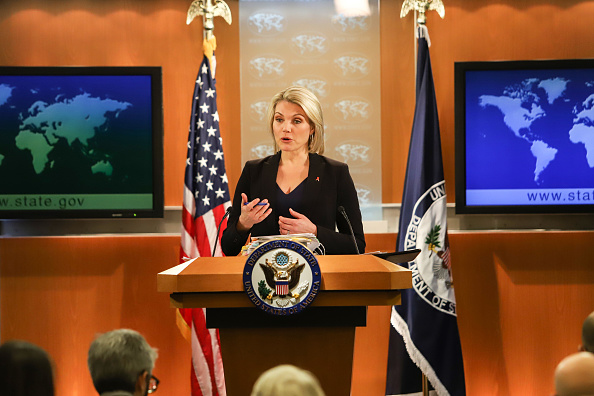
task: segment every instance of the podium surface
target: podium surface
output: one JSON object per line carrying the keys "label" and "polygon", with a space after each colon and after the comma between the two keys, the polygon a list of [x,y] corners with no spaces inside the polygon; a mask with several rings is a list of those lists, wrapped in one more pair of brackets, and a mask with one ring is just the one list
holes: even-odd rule
{"label": "podium surface", "polygon": [[292,364],[313,372],[318,378],[327,396],[345,396],[350,394],[355,328],[366,324],[366,306],[400,305],[400,290],[412,287],[412,272],[388,261],[371,255],[330,255],[316,257],[322,274],[321,288],[315,300],[301,313],[284,317],[268,314],[255,307],[243,289],[243,271],[247,257],[205,257],[192,260],[157,274],[157,291],[169,293],[172,306],[178,308],[209,308],[207,315],[207,326],[219,328],[227,392],[229,396],[249,395],[254,382],[262,372],[279,364]]}
{"label": "podium surface", "polygon": [[[322,273],[322,284],[320,292],[311,306],[367,306],[398,305],[400,301],[400,290],[412,287],[412,271],[371,255],[327,255],[329,256],[316,256]],[[231,257],[205,257],[194,259],[157,274],[157,291],[170,293],[172,306],[179,308],[213,308],[254,307],[243,290],[243,273],[246,257],[240,256]]]}

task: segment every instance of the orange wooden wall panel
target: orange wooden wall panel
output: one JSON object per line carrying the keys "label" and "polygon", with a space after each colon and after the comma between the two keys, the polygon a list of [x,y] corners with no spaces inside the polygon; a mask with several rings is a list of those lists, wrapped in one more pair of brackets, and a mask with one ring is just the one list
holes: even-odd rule
{"label": "orange wooden wall panel", "polygon": [[0,239],[0,333],[3,341],[10,339],[25,339],[40,345],[48,351],[55,360],[57,395],[90,395],[95,393],[86,364],[87,349],[97,333],[124,327],[140,331],[151,345],[160,350],[154,374],[161,379],[160,391],[164,394],[189,394],[190,347],[175,326],[175,310],[170,308],[168,295],[156,291],[156,273],[176,265],[179,253],[179,237],[142,236],[138,237],[72,237]]}
{"label": "orange wooden wall panel", "polygon": [[412,18],[400,19],[399,15],[402,2],[398,1],[381,1],[380,5],[381,97],[382,128],[381,139],[382,148],[381,152],[382,160],[382,202],[401,202],[406,165],[415,104],[415,57],[414,48],[415,44]]}
{"label": "orange wooden wall panel", "polygon": [[376,307],[368,307],[367,320],[367,326],[356,328],[351,395],[354,396],[379,396],[385,394],[387,362],[388,356],[387,352],[389,341],[389,330],[390,311],[391,307],[384,306]]}
{"label": "orange wooden wall panel", "polygon": [[458,312],[458,320],[465,366],[468,395],[544,395],[553,393],[553,374],[556,364],[565,356],[576,351],[580,342],[582,320],[594,309],[594,261],[586,248],[594,243],[594,232],[542,232],[456,233],[450,234],[454,279]]}

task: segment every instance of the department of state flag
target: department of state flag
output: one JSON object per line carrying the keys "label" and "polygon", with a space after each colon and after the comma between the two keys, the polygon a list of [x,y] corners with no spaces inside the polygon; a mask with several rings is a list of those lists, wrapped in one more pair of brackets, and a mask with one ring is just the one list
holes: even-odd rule
{"label": "department of state flag", "polygon": [[413,277],[413,288],[402,291],[402,305],[392,307],[386,395],[420,394],[422,387],[421,370],[439,396],[465,396],[465,386],[462,356],[457,324],[455,299],[447,230],[446,199],[438,115],[427,40],[421,33],[418,42],[418,52],[416,94],[416,103],[399,224],[397,250],[421,249],[421,253],[408,265]]}

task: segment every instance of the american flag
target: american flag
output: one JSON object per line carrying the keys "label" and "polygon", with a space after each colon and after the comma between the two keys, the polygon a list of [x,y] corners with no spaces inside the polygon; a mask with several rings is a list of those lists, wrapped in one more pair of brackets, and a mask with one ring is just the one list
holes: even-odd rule
{"label": "american flag", "polygon": [[[217,229],[225,215],[226,208],[231,205],[221,139],[219,131],[219,118],[216,101],[215,79],[212,74],[208,57],[205,54],[196,79],[189,132],[183,200],[181,249],[182,261],[198,257],[211,256],[217,235]],[[204,309],[180,309],[179,313],[190,330],[192,353],[191,392],[192,396],[225,396],[226,392],[218,329],[206,329],[206,313]],[[215,256],[221,256],[220,235]],[[225,228],[226,224],[221,224],[221,229]]]}

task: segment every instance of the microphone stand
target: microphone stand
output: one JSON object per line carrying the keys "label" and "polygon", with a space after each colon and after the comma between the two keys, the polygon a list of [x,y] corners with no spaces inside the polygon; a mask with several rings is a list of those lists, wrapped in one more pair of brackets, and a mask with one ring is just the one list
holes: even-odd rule
{"label": "microphone stand", "polygon": [[337,209],[342,215],[345,219],[348,225],[353,243],[356,251],[357,256],[358,255],[360,254],[356,240],[352,226],[349,219],[343,206],[339,206]]}
{"label": "microphone stand", "polygon": [[213,250],[212,253],[212,257],[216,256],[215,255],[217,245],[219,237],[220,229],[223,222],[229,215],[232,209],[232,205],[227,208],[227,209],[217,228],[217,232]]}

